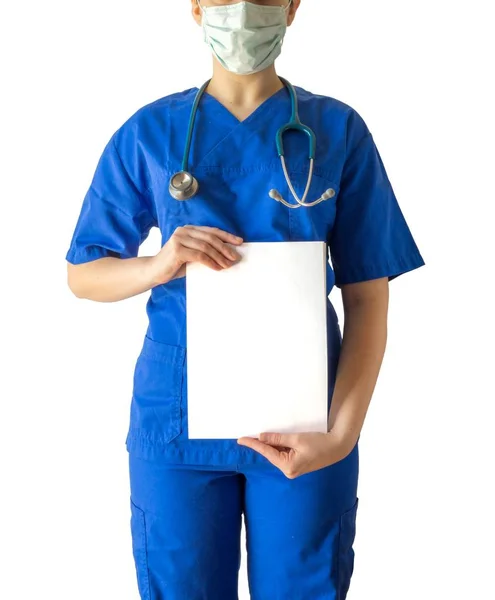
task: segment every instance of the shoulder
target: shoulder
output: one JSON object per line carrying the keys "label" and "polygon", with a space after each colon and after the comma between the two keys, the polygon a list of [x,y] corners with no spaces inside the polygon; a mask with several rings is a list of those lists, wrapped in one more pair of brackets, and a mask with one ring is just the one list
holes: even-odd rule
{"label": "shoulder", "polygon": [[137,141],[158,126],[162,126],[173,117],[179,117],[181,112],[189,112],[198,88],[190,88],[183,91],[171,94],[157,99],[141,107],[132,113],[120,126],[115,132],[113,136],[118,146],[130,139]]}
{"label": "shoulder", "polygon": [[138,190],[149,190],[152,183],[150,165],[154,157],[159,156],[158,161],[163,163],[164,133],[170,133],[181,112],[188,114],[197,90],[192,88],[187,90],[166,96],[150,102],[136,110],[115,130],[107,144],[103,154],[108,154],[114,163],[120,163],[127,175]]}
{"label": "shoulder", "polygon": [[346,139],[349,145],[354,145],[371,133],[360,111],[354,107],[340,99],[331,96],[315,93],[296,86],[296,90],[301,109],[306,114],[312,115],[319,120],[322,124],[339,133]]}

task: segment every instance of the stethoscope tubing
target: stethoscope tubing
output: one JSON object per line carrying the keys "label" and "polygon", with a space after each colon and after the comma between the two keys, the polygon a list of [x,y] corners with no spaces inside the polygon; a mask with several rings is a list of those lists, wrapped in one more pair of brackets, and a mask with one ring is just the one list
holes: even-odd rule
{"label": "stethoscope tubing", "polygon": [[[279,77],[290,94],[291,102],[291,118],[289,122],[278,129],[276,136],[276,142],[277,152],[280,159],[285,179],[296,204],[292,204],[286,201],[277,190],[270,190],[269,196],[290,208],[311,207],[331,197],[336,193],[331,187],[319,198],[312,202],[306,202],[313,178],[314,164],[316,153],[316,136],[313,130],[301,122],[299,115],[299,104],[295,89],[286,79]],[[189,160],[194,127],[200,101],[212,79],[208,79],[201,87],[196,94],[191,111],[181,168],[181,171],[171,176],[169,187],[169,191],[172,197],[179,201],[188,200],[195,196],[199,187],[198,180],[189,172]],[[294,188],[286,166],[283,136],[290,130],[302,132],[308,136],[309,150],[308,156],[310,164],[306,186],[302,199],[300,198]]]}

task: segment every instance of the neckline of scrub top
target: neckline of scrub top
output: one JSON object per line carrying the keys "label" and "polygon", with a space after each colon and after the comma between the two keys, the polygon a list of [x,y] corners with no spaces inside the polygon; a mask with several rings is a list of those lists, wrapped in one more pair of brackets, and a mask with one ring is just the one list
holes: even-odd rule
{"label": "neckline of scrub top", "polygon": [[[205,121],[211,130],[213,123],[217,122],[218,138],[208,151],[201,156],[195,164],[195,168],[229,168],[229,161],[237,161],[239,152],[235,148],[239,150],[244,147],[246,136],[252,136],[259,137],[276,114],[281,114],[281,107],[286,108],[287,115],[283,117],[284,123],[290,120],[290,93],[285,87],[277,91],[264,101],[245,119],[241,121],[234,116],[227,108],[212,95],[206,94],[202,97],[198,110],[206,117]],[[201,129],[202,124],[201,119],[196,127],[196,136]],[[231,151],[225,155],[225,146],[230,143]],[[192,153],[196,152],[193,144]]]}
{"label": "neckline of scrub top", "polygon": [[[228,108],[215,97],[209,93],[205,91],[201,100],[202,103],[203,99],[216,106],[218,112],[224,114],[236,125],[249,125],[251,121],[255,120],[261,113],[265,112],[276,99],[280,96],[285,95],[284,90],[289,97],[288,89],[284,86],[275,92],[265,100],[252,112],[243,120],[238,119]],[[195,87],[195,91],[199,90]]]}

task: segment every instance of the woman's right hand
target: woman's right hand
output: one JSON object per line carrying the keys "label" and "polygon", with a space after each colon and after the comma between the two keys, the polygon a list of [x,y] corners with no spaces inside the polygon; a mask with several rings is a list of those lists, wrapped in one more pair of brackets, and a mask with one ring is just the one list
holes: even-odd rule
{"label": "woman's right hand", "polygon": [[185,225],[176,229],[173,234],[157,255],[151,258],[150,265],[153,273],[152,277],[155,285],[163,284],[173,279],[185,276],[187,262],[198,262],[217,271],[230,267],[238,262],[242,256],[234,248],[229,245],[238,246],[243,243],[243,239],[230,233],[214,227]]}

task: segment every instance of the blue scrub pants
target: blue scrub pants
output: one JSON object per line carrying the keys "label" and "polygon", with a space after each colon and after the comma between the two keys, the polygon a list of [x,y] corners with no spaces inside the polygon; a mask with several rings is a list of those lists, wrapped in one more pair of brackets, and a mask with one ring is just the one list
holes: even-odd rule
{"label": "blue scrub pants", "polygon": [[354,557],[353,544],[355,533],[357,504],[358,445],[344,460],[327,468],[290,480],[270,464],[233,465],[229,467],[172,465],[130,456],[131,506],[131,527],[138,584],[142,600],[237,600],[241,524],[244,515],[246,531],[249,587],[252,600],[345,600],[353,569]]}

